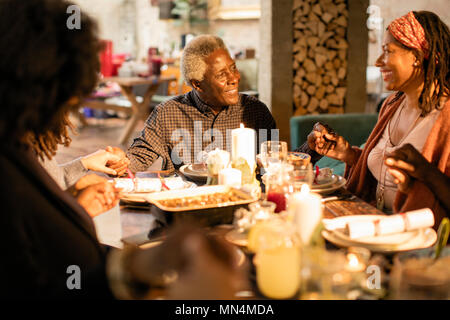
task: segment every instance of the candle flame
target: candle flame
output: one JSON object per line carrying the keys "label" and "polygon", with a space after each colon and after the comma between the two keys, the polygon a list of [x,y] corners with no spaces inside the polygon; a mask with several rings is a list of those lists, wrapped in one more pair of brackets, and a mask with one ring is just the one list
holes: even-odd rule
{"label": "candle flame", "polygon": [[348,263],[349,267],[354,268],[358,267],[359,263],[358,257],[355,254],[351,253],[350,254],[349,253],[347,257],[348,259]]}
{"label": "candle flame", "polygon": [[300,193],[303,195],[305,195],[309,193],[310,191],[310,189],[308,185],[307,184],[303,184],[301,187],[301,189]]}
{"label": "candle flame", "polygon": [[242,122],[240,125],[240,128],[244,128],[244,124]]}

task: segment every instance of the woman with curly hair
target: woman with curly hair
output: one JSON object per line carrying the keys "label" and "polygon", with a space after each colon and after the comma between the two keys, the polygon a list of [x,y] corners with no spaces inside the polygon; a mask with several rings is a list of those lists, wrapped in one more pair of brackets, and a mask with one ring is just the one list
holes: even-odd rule
{"label": "woman with curly hair", "polygon": [[[3,52],[0,62],[0,140],[1,147],[0,164],[2,206],[0,221],[2,230],[0,246],[5,258],[0,265],[0,270],[5,277],[0,295],[42,297],[65,295],[72,296],[98,294],[104,297],[109,294],[104,273],[101,271],[105,261],[105,250],[98,242],[92,220],[80,203],[91,213],[110,208],[118,203],[117,192],[110,184],[96,180],[94,184],[82,180],[77,192],[80,202],[59,187],[39,162],[53,156],[59,143],[65,144],[69,143],[67,113],[95,89],[99,67],[98,54],[100,46],[96,34],[96,27],[93,21],[83,14],[81,18],[82,27],[78,30],[69,30],[66,26],[68,2],[47,0],[0,0],[0,46]],[[78,265],[82,271],[82,281],[85,285],[83,290],[67,291],[67,267],[71,265]]]}
{"label": "woman with curly hair", "polygon": [[[158,280],[161,284],[161,260],[172,263],[169,269],[178,271],[179,280],[168,289],[175,298],[196,298],[233,297],[233,280],[237,272],[231,268],[233,259],[229,248],[208,239],[200,232],[190,231],[179,233],[177,238],[155,250],[132,248],[110,252],[98,242],[92,219],[71,194],[62,190],[39,163],[39,158],[52,157],[58,144],[68,142],[68,122],[63,121],[71,108],[76,107],[83,98],[91,93],[97,83],[99,43],[95,23],[81,12],[81,29],[70,30],[66,27],[67,9],[73,3],[63,0],[0,0],[0,46],[3,50],[0,65],[0,191],[2,198],[0,216],[0,249],[2,256],[0,263],[1,282],[0,297],[45,299],[88,298],[113,298],[111,288],[116,287],[115,294],[120,297],[144,297],[151,284]],[[91,184],[88,176],[75,184],[79,194],[78,200],[100,207],[118,202],[112,190],[112,197],[108,198],[110,183]]]}
{"label": "woman with curly hair", "polygon": [[321,126],[310,134],[309,147],[321,155],[325,155],[346,162],[347,189],[386,212],[402,212],[426,207],[431,208],[435,215],[436,227],[446,214],[446,209],[431,190],[421,181],[414,179],[398,179],[395,171],[388,171],[388,165],[384,162],[387,156],[408,143],[419,151],[427,161],[433,164],[445,175],[450,176],[450,32],[448,27],[436,14],[426,11],[412,11],[390,23],[386,31],[382,47],[383,51],[376,64],[381,70],[387,90],[395,91],[384,103],[381,109],[378,121],[363,149],[353,147],[342,137]]}

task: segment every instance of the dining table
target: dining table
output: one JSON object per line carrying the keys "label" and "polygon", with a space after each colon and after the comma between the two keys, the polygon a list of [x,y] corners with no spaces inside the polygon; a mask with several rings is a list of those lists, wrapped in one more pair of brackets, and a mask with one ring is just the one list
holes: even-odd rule
{"label": "dining table", "polygon": [[[164,83],[167,83],[176,80],[176,76],[163,76],[135,77],[105,77],[101,79],[99,85],[110,82],[117,83],[123,96],[130,102],[131,107],[118,105],[107,103],[104,100],[94,96],[87,99],[83,104],[86,108],[105,110],[111,110],[124,112],[130,116],[124,129],[119,138],[118,144],[124,144],[128,141],[136,126],[139,120],[146,118],[150,112],[150,102],[160,86]],[[133,90],[136,86],[146,85],[147,87],[140,102],[138,100]]]}
{"label": "dining table", "polygon": [[[161,216],[159,211],[152,210],[152,205],[139,203],[135,204],[124,201],[120,203],[120,207],[122,228],[122,242],[126,245],[139,246],[142,248],[148,248],[162,242],[165,237],[164,231],[167,227],[164,216]],[[323,218],[331,218],[352,215],[365,214],[384,215],[384,213],[365,201],[354,195],[343,187],[329,194],[324,195],[323,210]],[[252,281],[250,281],[251,286],[240,292],[236,298],[239,299],[264,299],[265,297],[258,290],[255,279],[255,270],[252,262],[253,254],[244,248],[240,248],[245,254],[247,260],[252,267],[249,275]],[[226,234],[235,227],[231,224],[212,225],[204,229],[209,233],[224,239]],[[164,299],[165,289],[158,288],[150,292],[147,298],[156,299]],[[337,250],[340,248],[325,240],[326,250]]]}

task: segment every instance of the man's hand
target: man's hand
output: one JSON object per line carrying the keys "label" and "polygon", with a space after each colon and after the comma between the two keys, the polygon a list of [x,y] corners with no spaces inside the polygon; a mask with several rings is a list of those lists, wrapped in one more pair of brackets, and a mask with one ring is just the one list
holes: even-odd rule
{"label": "man's hand", "polygon": [[314,125],[313,129],[309,135],[307,139],[309,148],[317,152],[318,154],[330,157],[338,160],[343,161],[349,164],[353,164],[354,160],[354,154],[349,143],[341,136],[340,136],[332,129],[328,126],[319,122]]}
{"label": "man's hand", "polygon": [[385,160],[385,164],[389,167],[388,172],[394,177],[394,181],[398,186],[399,190],[405,193],[409,191],[413,183],[414,179],[424,181],[427,174],[430,170],[431,164],[410,144],[406,144],[388,155]]}
{"label": "man's hand", "polygon": [[124,151],[119,148],[115,147],[108,146],[105,150],[119,157],[119,161],[109,161],[106,165],[107,167],[112,169],[116,171],[117,176],[121,176],[125,174],[127,169],[130,162],[130,161],[127,157]]}

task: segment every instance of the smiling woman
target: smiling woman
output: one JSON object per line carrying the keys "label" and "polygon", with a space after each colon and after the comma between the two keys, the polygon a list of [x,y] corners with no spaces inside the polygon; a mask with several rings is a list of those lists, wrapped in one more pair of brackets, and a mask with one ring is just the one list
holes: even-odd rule
{"label": "smiling woman", "polygon": [[445,210],[431,190],[420,181],[412,179],[406,184],[391,176],[384,161],[387,155],[409,143],[419,151],[427,161],[437,164],[439,170],[446,175],[450,174],[450,32],[448,28],[435,13],[424,11],[412,12],[391,22],[387,29],[382,47],[383,51],[376,64],[381,69],[387,90],[397,91],[384,102],[377,123],[366,143],[364,149],[353,147],[341,136],[331,134],[327,128],[312,131],[309,147],[321,154],[346,162],[347,189],[386,212],[402,212],[428,207],[432,209],[435,216],[436,226],[445,215]]}

